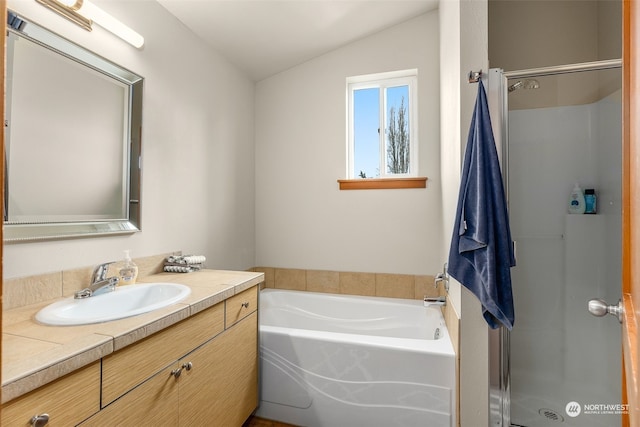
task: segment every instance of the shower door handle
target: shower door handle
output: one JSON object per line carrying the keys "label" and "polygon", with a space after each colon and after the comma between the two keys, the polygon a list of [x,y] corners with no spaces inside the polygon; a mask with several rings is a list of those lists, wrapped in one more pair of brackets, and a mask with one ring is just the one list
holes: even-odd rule
{"label": "shower door handle", "polygon": [[617,305],[608,305],[604,300],[600,299],[591,299],[588,303],[588,309],[591,314],[595,316],[600,317],[610,314],[617,317],[618,321],[621,323],[623,322],[624,314],[624,308],[620,299]]}

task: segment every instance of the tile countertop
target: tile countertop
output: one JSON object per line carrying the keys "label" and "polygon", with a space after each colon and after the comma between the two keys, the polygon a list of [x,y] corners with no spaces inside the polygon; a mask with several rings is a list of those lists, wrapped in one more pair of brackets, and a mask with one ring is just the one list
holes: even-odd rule
{"label": "tile countertop", "polygon": [[136,316],[103,323],[78,326],[46,326],[35,321],[35,315],[41,308],[59,299],[9,310],[3,312],[2,357],[2,404],[50,382],[201,311],[264,281],[264,274],[255,272],[212,270],[203,270],[187,274],[163,273],[147,276],[136,283],[163,282],[180,283],[191,287],[191,294],[184,300],[174,305]]}

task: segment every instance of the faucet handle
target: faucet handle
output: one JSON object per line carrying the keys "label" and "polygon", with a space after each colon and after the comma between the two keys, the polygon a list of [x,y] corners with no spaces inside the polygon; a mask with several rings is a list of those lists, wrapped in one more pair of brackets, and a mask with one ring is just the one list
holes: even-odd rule
{"label": "faucet handle", "polygon": [[437,288],[439,284],[440,283],[444,283],[444,288],[447,293],[449,289],[449,277],[447,273],[438,273],[435,277],[434,283],[434,287]]}
{"label": "faucet handle", "polygon": [[95,283],[106,279],[106,277],[109,267],[109,265],[114,263],[116,261],[110,261],[112,262],[102,263],[95,267],[92,275],[92,279],[91,283]]}
{"label": "faucet handle", "polygon": [[92,295],[92,291],[88,288],[84,288],[86,289],[83,289],[74,293],[74,298],[77,299],[83,299],[88,298]]}
{"label": "faucet handle", "polygon": [[438,273],[435,277],[434,282],[434,287],[437,288],[439,283],[443,282],[444,284],[444,288],[448,293],[449,287],[449,283],[448,266],[446,262],[443,267],[443,272]]}

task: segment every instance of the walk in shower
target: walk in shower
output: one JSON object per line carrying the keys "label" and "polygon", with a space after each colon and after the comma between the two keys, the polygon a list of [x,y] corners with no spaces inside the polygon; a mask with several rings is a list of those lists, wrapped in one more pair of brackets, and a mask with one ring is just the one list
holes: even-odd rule
{"label": "walk in shower", "polygon": [[[516,245],[517,266],[511,269],[516,320],[512,332],[502,334],[501,397],[492,401],[492,424],[532,427],[607,427],[621,425],[621,348],[620,325],[615,317],[597,318],[588,313],[587,302],[594,297],[615,304],[621,296],[621,246],[622,128],[621,69],[615,60],[602,63],[503,73],[492,69],[499,88],[494,94],[501,98],[504,118],[492,121],[502,134],[504,175],[508,198],[512,236]],[[568,214],[569,196],[576,183],[583,189],[594,189],[597,197],[597,214]]]}

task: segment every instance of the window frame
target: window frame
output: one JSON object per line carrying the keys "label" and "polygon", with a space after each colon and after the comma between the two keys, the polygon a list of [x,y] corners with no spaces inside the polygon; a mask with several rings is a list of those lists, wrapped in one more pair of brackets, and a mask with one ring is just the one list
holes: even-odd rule
{"label": "window frame", "polygon": [[[356,175],[355,167],[354,112],[354,94],[356,90],[377,88],[379,92],[379,103],[378,107],[380,128],[379,137],[380,157],[379,161],[380,171],[379,176],[364,178],[368,179],[392,179],[417,177],[419,172],[418,155],[418,122],[417,69],[410,69],[398,71],[350,77],[347,78],[347,167],[346,174],[348,179],[357,180],[363,179]],[[387,173],[387,128],[388,124],[387,101],[387,89],[400,86],[408,86],[407,112],[409,120],[410,149],[409,172],[401,174]]]}

